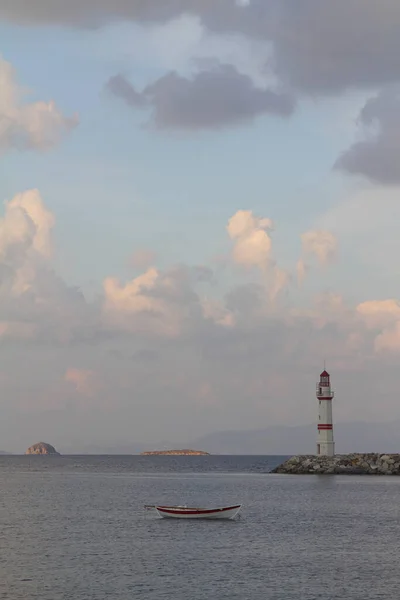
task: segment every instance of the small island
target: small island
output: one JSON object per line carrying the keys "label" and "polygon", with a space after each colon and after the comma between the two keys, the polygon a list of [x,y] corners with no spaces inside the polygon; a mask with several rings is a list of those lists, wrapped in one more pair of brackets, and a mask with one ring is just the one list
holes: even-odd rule
{"label": "small island", "polygon": [[60,455],[53,446],[47,443],[41,442],[35,444],[28,448],[28,450],[24,453],[27,455]]}
{"label": "small island", "polygon": [[154,451],[150,451],[142,452],[141,455],[151,456],[156,455],[173,455],[194,456],[198,456],[209,455],[209,453],[202,451],[198,450],[186,449],[179,450],[174,450]]}
{"label": "small island", "polygon": [[355,454],[327,456],[315,455],[300,455],[292,457],[274,469],[271,473],[281,474],[304,475],[304,474],[323,475],[335,475],[339,474],[358,475],[400,475],[400,454],[356,453]]}

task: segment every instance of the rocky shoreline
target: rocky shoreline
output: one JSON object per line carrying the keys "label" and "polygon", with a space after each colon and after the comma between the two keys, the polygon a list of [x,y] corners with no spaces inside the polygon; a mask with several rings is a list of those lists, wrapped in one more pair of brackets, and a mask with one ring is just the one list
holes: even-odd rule
{"label": "rocky shoreline", "polygon": [[372,453],[364,454],[356,453],[358,454],[336,455],[332,457],[312,455],[300,455],[292,457],[273,470],[271,473],[300,475],[305,474],[328,475],[340,474],[359,475],[400,475],[400,454],[384,454]]}

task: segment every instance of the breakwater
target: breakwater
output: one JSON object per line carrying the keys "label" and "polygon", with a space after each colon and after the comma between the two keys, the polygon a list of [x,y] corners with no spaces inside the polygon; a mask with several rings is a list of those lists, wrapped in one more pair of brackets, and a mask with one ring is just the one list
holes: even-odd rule
{"label": "breakwater", "polygon": [[305,474],[327,475],[338,474],[361,475],[400,475],[400,454],[382,454],[374,453],[364,454],[356,453],[358,454],[336,455],[332,457],[312,455],[300,455],[292,457],[273,470],[272,473],[300,475]]}

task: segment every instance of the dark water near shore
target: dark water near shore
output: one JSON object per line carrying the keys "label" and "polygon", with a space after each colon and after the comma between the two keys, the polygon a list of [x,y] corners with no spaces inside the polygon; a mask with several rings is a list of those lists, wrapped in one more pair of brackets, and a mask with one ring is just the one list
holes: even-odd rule
{"label": "dark water near shore", "polygon": [[[0,599],[15,600],[170,600],[340,600],[393,600],[398,597],[400,549],[399,534],[400,478],[337,476],[328,477],[271,475],[267,472],[283,459],[278,457],[112,457],[0,457]],[[142,509],[143,504],[156,502],[214,505],[241,502],[245,505],[241,520],[235,522],[175,521],[157,519]]]}

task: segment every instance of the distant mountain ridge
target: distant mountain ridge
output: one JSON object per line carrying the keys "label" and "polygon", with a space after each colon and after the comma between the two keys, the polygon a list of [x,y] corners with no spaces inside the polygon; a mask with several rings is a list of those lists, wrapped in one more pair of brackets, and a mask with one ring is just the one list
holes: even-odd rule
{"label": "distant mountain ridge", "polygon": [[[178,442],[138,443],[95,444],[79,447],[75,444],[72,453],[66,445],[62,448],[62,454],[137,454],[157,448],[168,450],[175,448],[200,448],[211,454],[232,454],[273,455],[314,454],[316,447],[316,424],[311,424],[300,426],[273,426],[263,429],[255,430],[219,431],[195,439]],[[384,452],[391,453],[400,452],[400,420],[389,423],[377,423],[357,422],[337,423],[334,427],[334,433],[337,453],[366,452]]]}
{"label": "distant mountain ridge", "polygon": [[[260,430],[216,432],[196,439],[194,443],[199,447],[205,448],[209,453],[228,454],[263,454],[278,455],[301,454],[313,454],[316,450],[317,429],[315,424],[300,426],[276,426]],[[375,423],[359,422],[339,423],[334,426],[334,434],[337,452],[343,453],[360,452],[400,452],[400,421],[395,421],[391,423]]]}
{"label": "distant mountain ridge", "polygon": [[173,450],[165,450],[145,451],[141,453],[141,455],[150,456],[160,455],[189,456],[195,456],[208,455],[209,453],[203,451],[190,449],[175,449]]}

